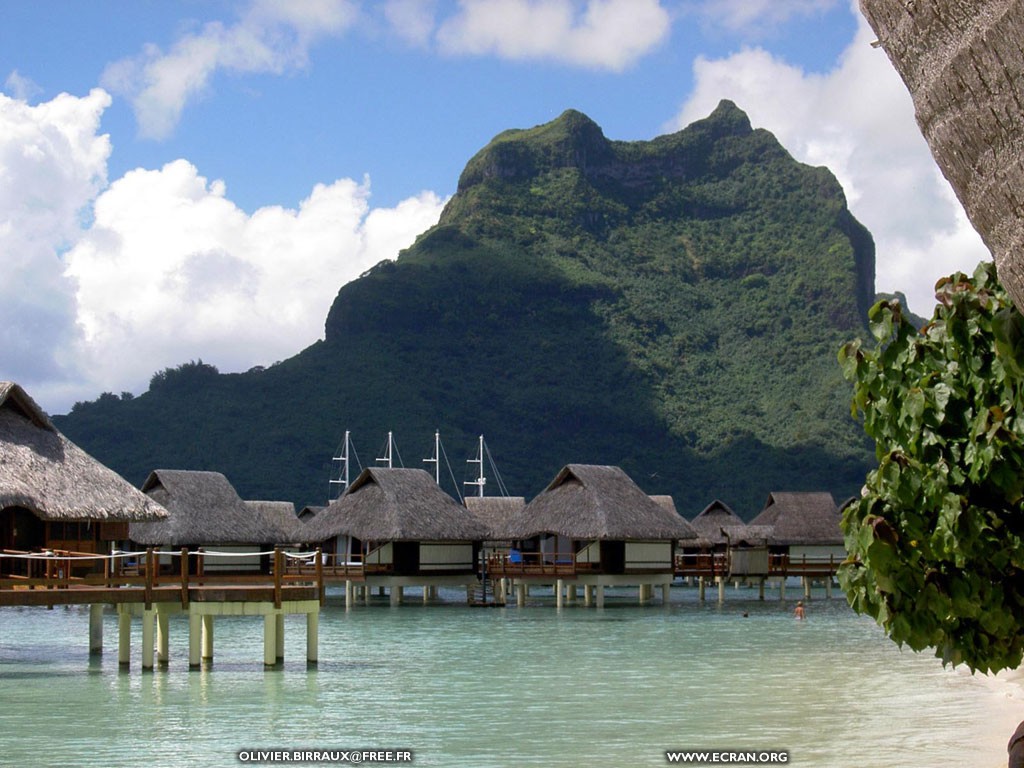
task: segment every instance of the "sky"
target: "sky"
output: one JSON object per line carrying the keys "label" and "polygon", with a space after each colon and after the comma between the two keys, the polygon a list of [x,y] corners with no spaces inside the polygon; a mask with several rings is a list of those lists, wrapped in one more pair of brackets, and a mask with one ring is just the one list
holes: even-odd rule
{"label": "sky", "polygon": [[142,394],[155,372],[198,359],[229,373],[274,364],[323,338],[324,319],[339,288],[382,260],[394,258],[437,220],[467,161],[501,131],[546,123],[571,107],[591,116],[611,140],[650,140],[708,115],[723,97],[732,100],[801,162],[829,167],[843,186],[851,211],[875,236],[877,291],[904,291],[914,313],[930,316],[936,279],[990,257],[936,166],[915,123],[910,96],[852,1],[832,0],[94,0],[3,0],[0,26],[0,380],[16,380],[51,414],[106,392]]}

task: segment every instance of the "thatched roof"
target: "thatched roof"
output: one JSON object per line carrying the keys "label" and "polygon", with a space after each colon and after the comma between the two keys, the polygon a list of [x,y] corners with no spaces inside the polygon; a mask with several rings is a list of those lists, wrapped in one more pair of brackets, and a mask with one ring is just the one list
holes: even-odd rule
{"label": "thatched roof", "polygon": [[363,470],[342,496],[334,501],[307,524],[309,542],[322,542],[339,535],[353,536],[364,541],[482,541],[489,535],[486,526],[442,490],[426,470],[372,467]]}
{"label": "thatched roof", "polygon": [[278,544],[295,544],[303,541],[306,534],[305,526],[296,515],[293,502],[260,500],[256,501],[246,500],[245,505],[255,513],[259,527],[269,533],[269,537],[265,541]]}
{"label": "thatched roof", "polygon": [[18,384],[2,380],[0,387],[0,507],[24,507],[43,520],[70,520],[119,521],[158,519],[167,515],[166,511],[117,474],[84,452],[57,430],[47,416]]}
{"label": "thatched roof", "polygon": [[751,522],[751,526],[767,526],[771,528],[769,543],[780,545],[843,545],[844,539],[840,527],[840,513],[830,492],[772,492],[769,496],[763,511]]}
{"label": "thatched roof", "polygon": [[526,505],[525,497],[490,497],[468,496],[464,501],[469,512],[485,526],[488,533],[486,539],[492,541],[512,539],[508,532],[509,522],[514,519]]}
{"label": "thatched roof", "polygon": [[708,541],[713,544],[728,544],[728,539],[722,528],[744,527],[743,520],[725,503],[716,499],[695,516],[690,522],[699,537]]}
{"label": "thatched roof", "polygon": [[236,544],[257,546],[261,545],[295,543],[290,535],[282,538],[279,524],[266,521],[262,508],[250,506],[240,498],[234,488],[223,474],[216,472],[159,469],[152,472],[142,486],[143,491],[166,508],[170,514],[166,520],[153,523],[133,523],[130,527],[130,538],[137,543],[146,545],[195,546]]}
{"label": "thatched roof", "polygon": [[326,509],[326,506],[317,506],[307,505],[300,510],[297,514],[298,519],[304,524],[310,521],[314,517],[325,509]]}
{"label": "thatched roof", "polygon": [[697,533],[682,517],[660,505],[641,490],[623,470],[618,467],[570,464],[563,468],[545,490],[531,501],[509,525],[512,538],[525,539],[541,533],[560,534],[574,539],[587,540],[599,539],[614,540],[693,539]]}

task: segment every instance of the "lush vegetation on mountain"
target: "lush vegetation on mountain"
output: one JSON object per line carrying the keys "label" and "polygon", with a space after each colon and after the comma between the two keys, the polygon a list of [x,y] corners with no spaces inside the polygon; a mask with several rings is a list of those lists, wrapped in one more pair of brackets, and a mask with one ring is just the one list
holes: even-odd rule
{"label": "lush vegetation on mountain", "polygon": [[772,490],[828,489],[841,500],[859,490],[872,457],[869,444],[848,414],[848,392],[834,358],[837,348],[860,329],[873,297],[874,251],[870,236],[850,215],[833,174],[796,163],[769,132],[753,129],[736,105],[724,101],[712,115],[677,133],[647,142],[610,142],[587,116],[570,111],[545,126],[502,133],[470,160],[440,221],[394,262],[385,262],[341,289],[326,321],[325,339],[280,364],[242,374],[221,375],[201,362],[158,373],[149,392],[134,398],[107,395],[56,419],[61,430],[136,483],[155,467],[221,469],[245,496],[324,503],[332,450],[350,429],[364,465],[373,462],[388,430],[394,430],[407,466],[421,466],[439,428],[461,483],[478,434],[485,435],[511,494],[533,496],[568,462],[620,464],[649,493],[672,493],[680,510],[691,516],[717,496],[750,517]]}

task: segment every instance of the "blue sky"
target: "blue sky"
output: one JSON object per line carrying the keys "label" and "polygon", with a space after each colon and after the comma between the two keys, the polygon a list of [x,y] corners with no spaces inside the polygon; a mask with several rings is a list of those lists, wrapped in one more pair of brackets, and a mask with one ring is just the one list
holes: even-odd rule
{"label": "blue sky", "polygon": [[18,380],[51,413],[105,391],[141,393],[156,370],[200,358],[230,372],[288,357],[320,338],[327,309],[340,286],[398,251],[436,220],[466,161],[502,129],[535,126],[572,107],[590,115],[611,139],[639,140],[679,129],[729,97],[803,162],[831,167],[845,188],[851,208],[877,238],[879,290],[905,290],[915,312],[929,313],[933,281],[954,269],[971,269],[986,253],[935,167],[914,123],[909,97],[854,6],[842,0],[321,0],[279,2],[248,0],[46,0],[7,0],[0,30],[0,253],[7,279],[0,287],[0,377]]}

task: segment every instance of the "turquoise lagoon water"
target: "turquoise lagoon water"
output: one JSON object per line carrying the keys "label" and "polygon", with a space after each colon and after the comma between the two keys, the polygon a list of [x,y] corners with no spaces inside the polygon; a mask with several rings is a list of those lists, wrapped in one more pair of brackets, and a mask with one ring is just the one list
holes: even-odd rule
{"label": "turquoise lagoon water", "polygon": [[139,621],[134,622],[131,671],[118,670],[116,615],[105,616],[105,655],[89,660],[87,608],[0,609],[0,763],[21,766],[236,766],[240,749],[412,749],[415,766],[665,766],[665,750],[787,750],[793,766],[1005,766],[1005,743],[1024,712],[1024,699],[1014,681],[986,678],[943,668],[934,657],[901,651],[869,620],[854,615],[841,599],[811,601],[806,622],[792,619],[793,601],[757,600],[731,590],[724,605],[697,603],[694,589],[675,588],[670,606],[637,606],[627,594],[609,599],[605,609],[530,604],[523,608],[468,608],[452,592],[444,605],[422,606],[415,595],[403,607],[327,605],[320,619],[319,666],[306,669],[304,617],[287,618],[285,663],[266,671],[262,664],[262,619],[255,617],[217,617],[213,666],[190,672],[187,665],[188,626],[180,617],[171,618],[169,666],[151,673],[140,672]]}

